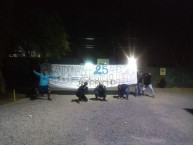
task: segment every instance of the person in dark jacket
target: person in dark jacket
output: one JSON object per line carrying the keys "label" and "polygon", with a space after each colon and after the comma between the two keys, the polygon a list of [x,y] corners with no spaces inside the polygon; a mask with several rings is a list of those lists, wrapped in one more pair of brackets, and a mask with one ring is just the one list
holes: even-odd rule
{"label": "person in dark jacket", "polygon": [[121,98],[122,99],[125,94],[126,96],[126,100],[128,100],[129,93],[130,87],[128,84],[121,84],[119,85],[118,86],[118,92],[119,98]]}
{"label": "person in dark jacket", "polygon": [[145,75],[144,73],[143,81],[144,79],[144,84],[142,92],[142,95],[144,95],[144,91],[145,91],[147,87],[151,90],[151,95],[150,96],[154,98],[155,98],[155,95],[154,90],[152,84],[152,77],[151,73],[146,73]]}
{"label": "person in dark jacket", "polygon": [[99,84],[94,90],[95,96],[97,100],[99,98],[97,97],[102,97],[105,102],[106,98],[106,86],[100,83]]}
{"label": "person in dark jacket", "polygon": [[76,93],[76,95],[78,98],[78,103],[80,103],[80,101],[84,101],[87,102],[88,100],[86,96],[85,95],[88,91],[88,86],[87,88],[88,83],[86,81],[84,84],[79,87]]}

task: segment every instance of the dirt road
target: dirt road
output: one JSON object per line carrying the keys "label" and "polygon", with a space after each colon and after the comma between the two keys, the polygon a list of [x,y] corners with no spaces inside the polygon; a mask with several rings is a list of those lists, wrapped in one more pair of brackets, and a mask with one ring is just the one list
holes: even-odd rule
{"label": "dirt road", "polygon": [[176,88],[164,89],[155,88],[156,98],[153,98],[146,96],[135,97],[131,95],[128,100],[121,100],[111,95],[106,96],[108,101],[97,101],[94,99],[94,95],[88,95],[89,101],[78,104],[73,100],[77,99],[75,95],[66,95],[52,94],[52,101],[46,100],[46,97],[32,101],[28,98],[22,99],[16,102],[0,106],[0,144],[3,145],[193,145],[193,89],[180,89]]}

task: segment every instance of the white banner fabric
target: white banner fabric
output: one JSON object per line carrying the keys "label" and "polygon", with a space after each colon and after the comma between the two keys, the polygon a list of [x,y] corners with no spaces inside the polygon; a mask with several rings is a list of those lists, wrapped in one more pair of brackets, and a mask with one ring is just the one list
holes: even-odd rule
{"label": "white banner fabric", "polygon": [[56,76],[60,76],[60,78],[58,79],[50,79],[49,82],[49,86],[51,86],[51,88],[60,89],[77,89],[82,83],[87,82],[88,82],[88,87],[91,88],[95,88],[99,83],[100,82],[104,84],[107,88],[116,87],[120,84],[127,84],[131,85],[137,83],[137,70],[131,68],[127,65],[94,65],[90,66],[82,65],[67,65],[55,64],[51,64],[51,70],[53,75]]}

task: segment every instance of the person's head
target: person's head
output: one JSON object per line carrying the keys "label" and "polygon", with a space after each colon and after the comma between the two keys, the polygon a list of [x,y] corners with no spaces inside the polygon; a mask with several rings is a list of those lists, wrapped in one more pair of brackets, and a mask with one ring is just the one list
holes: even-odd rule
{"label": "person's head", "polygon": [[48,74],[47,70],[43,69],[42,72],[44,75]]}
{"label": "person's head", "polygon": [[89,84],[86,82],[84,82],[84,86],[87,86]]}
{"label": "person's head", "polygon": [[141,75],[143,72],[142,70],[139,70],[138,73],[139,74]]}
{"label": "person's head", "polygon": [[103,83],[101,82],[99,82],[99,85],[103,85]]}

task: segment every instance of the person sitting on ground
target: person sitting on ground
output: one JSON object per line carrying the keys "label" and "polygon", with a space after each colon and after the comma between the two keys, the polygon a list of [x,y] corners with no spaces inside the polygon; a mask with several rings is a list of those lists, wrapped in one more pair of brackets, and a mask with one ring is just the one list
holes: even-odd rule
{"label": "person sitting on ground", "polygon": [[88,83],[86,81],[84,84],[79,87],[76,93],[76,95],[78,98],[78,103],[80,103],[80,101],[84,101],[87,102],[88,100],[86,96],[85,95],[88,91],[88,86],[87,88]]}
{"label": "person sitting on ground", "polygon": [[166,82],[164,78],[161,78],[160,82],[158,82],[157,87],[161,88],[165,88],[166,86]]}
{"label": "person sitting on ground", "polygon": [[101,83],[100,82],[98,86],[97,84],[97,86],[94,90],[95,96],[97,100],[99,98],[97,97],[102,97],[105,102],[106,98],[106,86]]}
{"label": "person sitting on ground", "polygon": [[121,100],[124,96],[125,95],[126,95],[125,99],[128,100],[130,87],[128,84],[120,84],[122,85],[118,85],[118,94],[120,99],[121,97]]}
{"label": "person sitting on ground", "polygon": [[33,71],[35,75],[37,75],[39,77],[39,81],[38,88],[36,90],[36,95],[37,95],[42,92],[44,92],[48,94],[47,100],[48,99],[50,102],[51,100],[50,95],[51,93],[48,85],[49,79],[50,78],[61,78],[58,76],[49,75],[47,71],[44,69],[43,69],[42,73],[36,72],[35,70]]}

